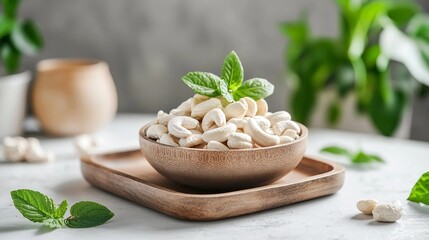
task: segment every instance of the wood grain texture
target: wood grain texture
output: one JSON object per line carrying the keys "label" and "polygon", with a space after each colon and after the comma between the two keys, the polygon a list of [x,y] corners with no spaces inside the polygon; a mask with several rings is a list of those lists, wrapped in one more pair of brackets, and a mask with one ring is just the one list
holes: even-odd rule
{"label": "wood grain texture", "polygon": [[145,132],[149,125],[142,127],[140,131],[140,147],[147,160],[159,173],[172,180],[192,187],[211,190],[234,190],[265,185],[269,183],[277,180],[293,170],[299,163],[303,157],[307,144],[308,130],[304,125],[300,124],[302,131],[299,138],[292,142],[274,146],[249,149],[238,149],[223,151],[192,148],[174,147],[159,143],[146,137]]}
{"label": "wood grain texture", "polygon": [[309,157],[304,157],[297,167],[291,172],[277,181],[264,186],[234,191],[219,192],[199,190],[184,186],[169,180],[158,173],[147,161],[139,150],[102,155],[86,156],[81,159],[81,169],[84,177],[88,182],[97,187],[125,198],[144,206],[176,218],[188,220],[205,221],[222,219],[252,213],[311,199],[335,193],[342,187],[344,180],[344,167],[334,163]]}

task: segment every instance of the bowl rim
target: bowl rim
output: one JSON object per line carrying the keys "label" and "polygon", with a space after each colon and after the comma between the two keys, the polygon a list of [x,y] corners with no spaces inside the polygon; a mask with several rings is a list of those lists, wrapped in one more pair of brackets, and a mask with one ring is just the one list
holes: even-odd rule
{"label": "bowl rim", "polygon": [[291,142],[287,143],[270,146],[266,147],[262,147],[247,149],[232,149],[226,150],[204,149],[198,148],[178,147],[159,143],[147,137],[146,136],[145,132],[150,125],[153,125],[150,123],[146,124],[142,127],[140,128],[139,133],[140,139],[144,139],[146,141],[157,144],[163,147],[168,147],[183,150],[199,152],[214,152],[218,153],[223,152],[221,153],[236,152],[262,151],[284,147],[290,145],[297,144],[300,142],[304,141],[308,136],[308,128],[304,125],[298,122],[297,122],[301,129],[301,133],[297,139]]}

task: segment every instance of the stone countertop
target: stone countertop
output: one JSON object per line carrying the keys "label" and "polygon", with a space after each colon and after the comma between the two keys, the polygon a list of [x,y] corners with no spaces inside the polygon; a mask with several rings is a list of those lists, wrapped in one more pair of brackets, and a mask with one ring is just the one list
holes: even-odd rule
{"label": "stone countertop", "polygon": [[[346,177],[344,187],[336,194],[262,212],[224,220],[209,222],[192,222],[177,220],[95,188],[88,184],[81,175],[78,157],[74,150],[71,138],[51,138],[38,135],[44,148],[55,153],[57,158],[56,162],[47,164],[14,163],[0,163],[0,239],[122,239],[252,239],[415,239],[426,239],[429,235],[429,207],[421,207],[406,200],[413,185],[423,173],[429,171],[429,143],[420,142],[330,130],[311,129],[307,154],[320,156],[346,165]],[[115,217],[106,224],[94,228],[82,229],[71,229],[67,228],[50,230],[28,221],[14,208],[9,193],[18,188],[25,188],[37,190],[50,196],[58,203],[66,197],[71,205],[77,201],[88,200],[99,202],[107,206],[115,213]],[[99,142],[99,152],[138,149],[138,129],[151,119],[152,115],[134,114],[121,114],[109,125],[94,135]],[[373,198],[383,202],[400,200],[404,206],[406,213],[397,223],[379,223],[359,213],[355,206],[357,200]],[[335,144],[376,153],[385,158],[386,164],[364,168],[347,165],[345,160],[317,153],[320,148],[330,144]]]}

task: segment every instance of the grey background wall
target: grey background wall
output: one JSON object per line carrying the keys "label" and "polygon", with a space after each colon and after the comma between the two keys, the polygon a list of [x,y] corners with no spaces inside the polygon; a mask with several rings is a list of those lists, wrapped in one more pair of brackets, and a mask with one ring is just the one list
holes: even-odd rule
{"label": "grey background wall", "polygon": [[[273,110],[285,109],[287,94],[283,56],[286,42],[277,29],[277,23],[298,18],[302,11],[307,9],[313,32],[317,35],[335,35],[337,31],[337,11],[331,0],[216,0],[123,0],[32,0],[23,2],[22,16],[34,18],[40,25],[46,42],[46,48],[37,57],[26,59],[25,66],[32,66],[41,58],[81,57],[101,59],[109,63],[119,94],[119,110],[123,112],[155,112],[160,109],[169,110],[192,94],[179,79],[190,70],[200,70],[219,73],[223,58],[233,49],[238,53],[242,60],[247,78],[259,76],[266,78],[276,85],[275,93],[267,100]],[[413,138],[429,140],[429,129],[426,124],[429,120],[429,99],[415,102],[414,117]]]}

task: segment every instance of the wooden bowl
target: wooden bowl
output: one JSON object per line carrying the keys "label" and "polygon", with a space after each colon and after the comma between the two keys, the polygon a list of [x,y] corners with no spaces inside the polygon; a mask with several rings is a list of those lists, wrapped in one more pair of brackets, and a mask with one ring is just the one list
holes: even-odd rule
{"label": "wooden bowl", "polygon": [[200,189],[211,190],[235,190],[264,185],[276,181],[294,169],[303,158],[307,143],[308,130],[304,125],[300,124],[301,130],[301,134],[299,138],[290,143],[268,147],[249,149],[223,151],[202,149],[175,147],[159,143],[146,137],[145,132],[149,125],[144,126],[140,130],[140,148],[148,161],[160,174],[169,179],[185,185]]}

